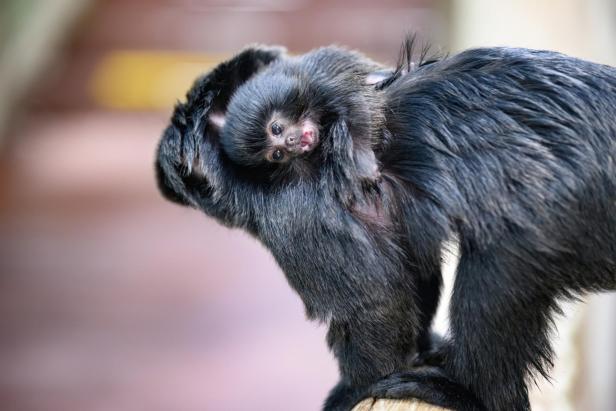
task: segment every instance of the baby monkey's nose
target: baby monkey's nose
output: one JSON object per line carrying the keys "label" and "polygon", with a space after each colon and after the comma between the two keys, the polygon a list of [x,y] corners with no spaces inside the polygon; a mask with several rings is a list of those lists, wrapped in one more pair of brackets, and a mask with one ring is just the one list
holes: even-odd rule
{"label": "baby monkey's nose", "polygon": [[299,142],[301,135],[298,133],[289,133],[286,138],[285,143],[288,147],[291,147],[295,145]]}

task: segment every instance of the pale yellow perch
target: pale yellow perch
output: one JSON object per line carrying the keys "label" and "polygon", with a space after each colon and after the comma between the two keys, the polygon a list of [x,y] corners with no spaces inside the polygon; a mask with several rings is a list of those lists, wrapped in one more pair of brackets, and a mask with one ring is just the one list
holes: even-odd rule
{"label": "pale yellow perch", "polygon": [[364,400],[354,407],[352,411],[450,411],[450,410],[422,402],[418,400],[399,400],[377,399],[370,398]]}

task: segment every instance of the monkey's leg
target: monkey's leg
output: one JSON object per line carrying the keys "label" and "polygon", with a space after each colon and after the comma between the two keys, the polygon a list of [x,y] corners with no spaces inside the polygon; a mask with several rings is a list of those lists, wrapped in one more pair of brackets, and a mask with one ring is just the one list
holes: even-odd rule
{"label": "monkey's leg", "polygon": [[[554,307],[553,291],[543,286],[538,280],[547,277],[548,273],[533,272],[519,256],[506,255],[496,251],[483,254],[463,253],[459,264],[451,304],[451,325],[452,339],[443,348],[443,371],[440,377],[437,368],[427,368],[431,375],[420,369],[407,373],[395,374],[376,384],[372,390],[373,395],[389,398],[415,397],[436,404],[459,410],[526,411],[530,409],[526,382],[527,374],[534,369],[546,374],[545,367],[550,364],[551,353],[547,332],[551,312]],[[455,385],[448,387],[441,378],[446,378],[467,388],[482,404],[473,403],[471,396],[460,396]]]}
{"label": "monkey's leg", "polygon": [[452,377],[469,388],[490,411],[526,411],[530,409],[526,381],[529,371],[539,371],[545,375],[547,366],[551,364],[551,350],[548,333],[552,311],[555,307],[554,290],[548,287],[549,281],[541,282],[549,277],[549,273],[538,272],[536,267],[547,265],[534,260],[532,266],[518,254],[499,249],[480,253],[462,252],[457,274],[450,308],[452,339],[445,352],[445,368]]}
{"label": "monkey's leg", "polygon": [[391,373],[410,368],[410,360],[415,352],[417,332],[416,308],[413,300],[384,304],[373,309],[351,314],[345,321],[332,320],[328,334],[328,343],[339,362],[341,380],[328,396],[324,407],[324,411],[349,411],[354,405],[365,397],[365,389],[376,381]]}

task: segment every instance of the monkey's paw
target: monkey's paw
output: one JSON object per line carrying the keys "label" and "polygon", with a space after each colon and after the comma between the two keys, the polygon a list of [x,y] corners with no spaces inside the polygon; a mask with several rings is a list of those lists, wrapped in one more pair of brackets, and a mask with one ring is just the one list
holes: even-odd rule
{"label": "monkey's paw", "polygon": [[485,411],[485,409],[479,402],[474,395],[465,388],[450,379],[439,367],[425,367],[415,370],[392,374],[378,381],[367,390],[367,396],[376,398],[399,399],[408,399],[413,398],[421,400],[430,404],[453,410],[466,411]]}

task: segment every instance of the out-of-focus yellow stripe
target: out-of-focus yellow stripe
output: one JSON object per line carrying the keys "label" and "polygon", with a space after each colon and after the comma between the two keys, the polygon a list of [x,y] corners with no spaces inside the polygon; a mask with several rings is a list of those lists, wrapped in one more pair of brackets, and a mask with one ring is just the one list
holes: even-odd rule
{"label": "out-of-focus yellow stripe", "polygon": [[104,56],[100,63],[96,68],[90,82],[90,91],[95,102],[102,107],[129,110],[154,110],[170,108],[177,101],[183,99],[186,92],[197,76],[209,70],[228,56],[221,54],[199,54],[164,52],[136,51],[115,51]]}

